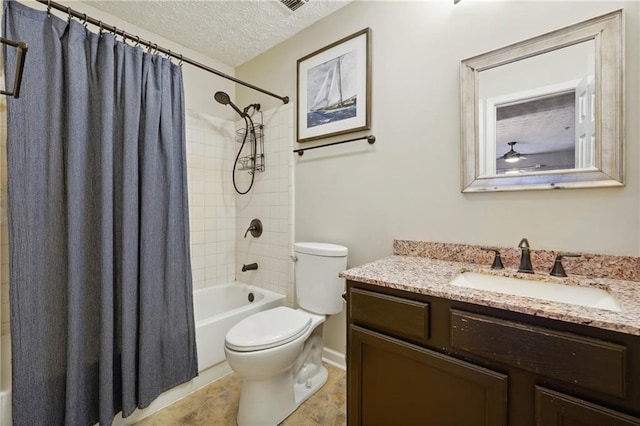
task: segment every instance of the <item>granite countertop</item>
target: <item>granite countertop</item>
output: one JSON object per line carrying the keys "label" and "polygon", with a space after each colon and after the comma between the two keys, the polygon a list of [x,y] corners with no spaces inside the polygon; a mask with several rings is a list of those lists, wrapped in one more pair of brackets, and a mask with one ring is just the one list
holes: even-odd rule
{"label": "granite countertop", "polygon": [[[522,274],[512,269],[495,271],[475,263],[468,263],[402,255],[394,255],[342,272],[340,276],[349,280],[431,296],[464,302],[579,324],[640,336],[640,283],[615,279],[574,276],[559,278],[541,274]],[[615,297],[623,310],[619,312],[543,300],[455,286],[449,283],[461,271],[479,272],[496,275],[516,277],[571,285],[594,286],[605,289]]]}

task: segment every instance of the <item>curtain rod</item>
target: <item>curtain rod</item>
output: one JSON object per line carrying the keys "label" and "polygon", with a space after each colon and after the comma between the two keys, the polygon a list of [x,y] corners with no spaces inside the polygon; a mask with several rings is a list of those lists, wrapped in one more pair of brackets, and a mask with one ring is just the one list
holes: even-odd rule
{"label": "curtain rod", "polygon": [[217,70],[186,57],[181,54],[177,54],[168,49],[159,46],[155,43],[142,39],[138,36],[127,32],[114,26],[106,24],[101,21],[56,2],[48,0],[35,0],[39,3],[47,5],[47,12],[50,13],[51,8],[67,13],[70,18],[74,17],[107,31],[136,43],[136,45],[143,45],[155,51],[189,64],[232,81],[236,83],[268,95],[281,100],[286,105],[289,101],[289,96],[280,96],[261,88],[228,75]]}

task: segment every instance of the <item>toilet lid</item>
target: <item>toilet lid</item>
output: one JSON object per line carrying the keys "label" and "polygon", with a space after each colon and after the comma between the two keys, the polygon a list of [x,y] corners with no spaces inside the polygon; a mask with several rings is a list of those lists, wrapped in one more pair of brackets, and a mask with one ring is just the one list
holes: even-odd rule
{"label": "toilet lid", "polygon": [[304,312],[281,306],[256,313],[240,321],[230,329],[226,336],[226,346],[233,350],[246,352],[266,349],[288,343],[301,335],[310,327],[311,317]]}

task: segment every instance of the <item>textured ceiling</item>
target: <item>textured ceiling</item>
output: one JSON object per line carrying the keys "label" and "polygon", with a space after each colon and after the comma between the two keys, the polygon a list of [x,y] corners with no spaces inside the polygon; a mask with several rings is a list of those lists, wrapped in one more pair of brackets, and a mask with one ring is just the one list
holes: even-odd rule
{"label": "textured ceiling", "polygon": [[146,0],[104,1],[84,1],[82,2],[104,11],[144,29],[153,32],[233,67],[238,66],[294,35],[298,32],[351,2],[353,0],[311,0],[292,13],[276,0],[214,0],[204,1],[182,0]]}
{"label": "textured ceiling", "polygon": [[575,124],[575,90],[557,95],[497,108],[496,118],[498,120],[496,124],[497,151],[498,157],[509,150],[508,141],[518,141],[514,149],[523,154],[532,154],[574,150],[576,133]]}

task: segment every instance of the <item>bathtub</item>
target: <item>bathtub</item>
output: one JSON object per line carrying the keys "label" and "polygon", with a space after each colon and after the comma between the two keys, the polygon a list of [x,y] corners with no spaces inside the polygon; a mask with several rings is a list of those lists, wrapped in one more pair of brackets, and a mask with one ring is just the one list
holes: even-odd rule
{"label": "bathtub", "polygon": [[250,285],[235,282],[230,284],[219,285],[195,291],[194,296],[194,314],[196,326],[196,336],[199,370],[202,371],[225,360],[224,347],[225,336],[229,329],[239,321],[251,314],[285,304],[285,296]]}
{"label": "bathtub", "polygon": [[[126,419],[122,419],[120,413],[114,420],[114,425],[130,425],[136,422],[182,397],[210,383],[230,371],[227,367],[215,372],[213,367],[225,362],[224,341],[227,331],[240,320],[251,314],[285,304],[285,296],[253,286],[237,282],[233,282],[194,291],[194,311],[199,371],[200,375],[190,382],[179,386],[164,393],[145,410],[138,410]],[[0,390],[0,426],[11,426],[11,380],[10,335],[6,334],[0,339],[0,361],[1,365]]]}

